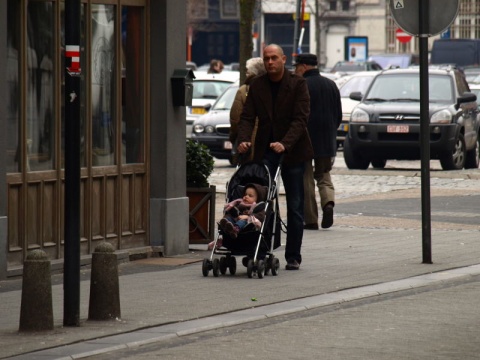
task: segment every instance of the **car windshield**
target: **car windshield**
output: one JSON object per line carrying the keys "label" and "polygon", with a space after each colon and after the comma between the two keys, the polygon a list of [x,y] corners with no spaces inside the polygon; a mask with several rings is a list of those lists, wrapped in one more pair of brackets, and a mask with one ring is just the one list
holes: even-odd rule
{"label": "car windshield", "polygon": [[342,97],[349,97],[350,93],[355,92],[360,92],[364,95],[366,91],[373,79],[373,76],[357,76],[349,79],[341,86],[339,90]]}
{"label": "car windshield", "polygon": [[207,81],[199,80],[193,82],[193,98],[200,99],[202,98],[207,99],[216,99],[227,87],[231,85],[231,82],[219,81],[213,81],[211,80]]}
{"label": "car windshield", "polygon": [[[382,101],[402,101],[409,100],[420,101],[420,86],[419,73],[415,74],[387,74],[379,75],[375,80],[365,100]],[[429,79],[429,87],[430,101],[435,102],[454,102],[453,97],[452,82],[449,76],[436,75],[430,74]]]}
{"label": "car windshield", "polygon": [[235,86],[228,88],[217,100],[211,110],[230,110],[233,104],[238,88],[237,86]]}

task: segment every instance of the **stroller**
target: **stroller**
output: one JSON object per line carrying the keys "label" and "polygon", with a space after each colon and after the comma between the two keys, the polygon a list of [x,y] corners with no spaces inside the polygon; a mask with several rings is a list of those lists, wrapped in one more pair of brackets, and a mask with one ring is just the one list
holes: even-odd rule
{"label": "stroller", "polygon": [[276,277],[280,266],[279,260],[272,252],[281,245],[281,221],[279,213],[277,179],[280,172],[280,164],[276,170],[275,176],[272,178],[267,166],[261,163],[249,162],[238,167],[227,184],[226,195],[226,203],[242,197],[246,184],[253,183],[266,187],[267,197],[262,205],[265,207],[265,219],[262,224],[260,230],[251,231],[240,231],[236,239],[232,238],[219,227],[213,244],[213,248],[209,258],[204,259],[202,265],[203,276],[207,276],[211,269],[215,277],[226,274],[227,267],[231,275],[235,275],[237,267],[235,256],[239,255],[243,256],[242,263],[247,269],[247,274],[250,279],[256,274],[260,278],[270,273]]}

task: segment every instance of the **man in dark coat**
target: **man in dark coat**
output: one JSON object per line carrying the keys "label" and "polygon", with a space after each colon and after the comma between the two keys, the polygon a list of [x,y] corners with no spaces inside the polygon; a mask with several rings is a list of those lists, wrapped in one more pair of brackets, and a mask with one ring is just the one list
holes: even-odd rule
{"label": "man in dark coat", "polygon": [[302,76],[306,79],[311,100],[310,105],[310,115],[308,123],[308,129],[314,151],[314,167],[311,161],[307,161],[305,169],[305,229],[318,229],[318,208],[315,195],[315,179],[319,191],[323,214],[321,228],[330,228],[333,224],[333,210],[335,203],[335,190],[330,175],[337,148],[336,134],[342,118],[341,98],[337,85],[331,80],[320,75],[317,65],[317,56],[313,54],[301,54],[296,57],[295,66],[295,73]]}
{"label": "man in dark coat", "polygon": [[255,124],[255,120],[258,116],[258,128],[254,138],[255,150],[253,156],[253,161],[263,161],[268,167],[273,178],[283,156],[281,174],[286,194],[287,206],[287,235],[285,252],[286,270],[298,270],[302,260],[301,253],[301,246],[303,238],[304,208],[304,186],[303,181],[305,162],[313,158],[313,151],[307,129],[307,124],[310,108],[308,90],[305,79],[290,72],[285,68],[286,57],[281,47],[272,43],[263,49],[263,58],[267,74],[259,76],[253,79],[250,85],[249,92],[238,126],[238,153],[243,154],[248,152],[251,146],[251,137]]}

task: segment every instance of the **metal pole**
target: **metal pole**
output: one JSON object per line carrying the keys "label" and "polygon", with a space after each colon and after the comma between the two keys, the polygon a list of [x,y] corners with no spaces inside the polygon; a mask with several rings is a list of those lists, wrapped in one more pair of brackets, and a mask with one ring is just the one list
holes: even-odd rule
{"label": "metal pole", "polygon": [[420,56],[420,133],[421,139],[420,143],[421,149],[421,183],[422,217],[422,245],[423,263],[432,264],[431,243],[431,218],[430,195],[430,140],[429,107],[429,85],[428,62],[428,47],[429,25],[429,0],[419,0],[419,34]]}
{"label": "metal pole", "polygon": [[294,28],[294,37],[292,53],[292,66],[294,63],[294,59],[297,54],[297,50],[299,42],[299,30],[300,18],[301,0],[297,0],[296,10],[296,14]]}
{"label": "metal pole", "polygon": [[80,0],[65,0],[65,42],[66,46],[65,53],[65,120],[65,200],[64,204],[65,222],[64,277],[64,326],[80,326],[80,214],[80,70],[80,9]]}

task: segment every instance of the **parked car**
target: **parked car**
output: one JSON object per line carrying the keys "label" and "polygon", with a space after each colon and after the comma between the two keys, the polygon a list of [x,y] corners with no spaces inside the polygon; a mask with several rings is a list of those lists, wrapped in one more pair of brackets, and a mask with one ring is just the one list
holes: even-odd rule
{"label": "parked car", "polygon": [[430,57],[430,64],[454,64],[461,67],[476,66],[480,63],[480,39],[452,38],[446,39],[437,39],[433,41]]}
{"label": "parked car", "polygon": [[193,82],[193,93],[192,106],[186,106],[187,139],[191,136],[191,128],[194,120],[207,113],[216,100],[230,85],[239,80],[240,74],[238,71],[223,71],[219,74],[209,74],[206,72],[198,71],[194,71],[195,78]]}
{"label": "parked car", "polygon": [[398,68],[407,68],[413,65],[419,65],[419,54],[401,53],[386,53],[382,54],[371,55],[368,59],[370,61],[374,61],[380,65],[383,69]]}
{"label": "parked car", "polygon": [[469,84],[474,83],[478,83],[480,80],[480,67],[476,66],[472,66],[468,67],[464,67],[463,69],[463,72],[465,76],[466,80]]}
{"label": "parked car", "polygon": [[364,72],[358,72],[352,75],[346,76],[343,82],[339,86],[342,108],[342,121],[337,131],[337,142],[338,146],[342,146],[348,131],[348,124],[350,119],[350,115],[353,109],[359,102],[350,98],[350,94],[354,92],[360,92],[361,94],[365,94],[368,87],[374,78],[380,71],[366,71]]}
{"label": "parked car", "polygon": [[477,102],[480,95],[480,83],[470,83],[469,85],[470,91],[476,95],[477,97]]}
{"label": "parked car", "polygon": [[[367,169],[370,163],[376,168],[384,168],[388,159],[407,160],[420,160],[420,108],[419,69],[396,69],[383,71],[375,77],[364,96],[359,92],[350,94],[351,99],[361,101],[352,112],[349,124],[349,130],[344,143],[344,156],[347,167],[351,169]],[[463,74],[457,69],[448,67],[443,69],[429,69],[429,91],[430,154],[432,159],[439,159],[443,170],[456,170],[464,168],[479,168],[479,111],[476,100],[476,95],[471,92]]]}
{"label": "parked car", "polygon": [[230,110],[233,104],[239,86],[237,82],[233,85],[229,86],[213,105],[208,113],[200,117],[194,121],[192,129],[192,139],[204,144],[209,148],[210,152],[215,158],[222,159],[228,159],[232,165],[233,163],[232,144],[229,140],[230,124]]}
{"label": "parked car", "polygon": [[373,61],[338,61],[331,70],[332,73],[339,73],[350,74],[361,71],[375,71],[382,70],[382,67],[377,63]]}
{"label": "parked car", "polygon": [[190,61],[186,61],[186,68],[189,69],[193,70],[197,70],[197,66],[195,62]]}

